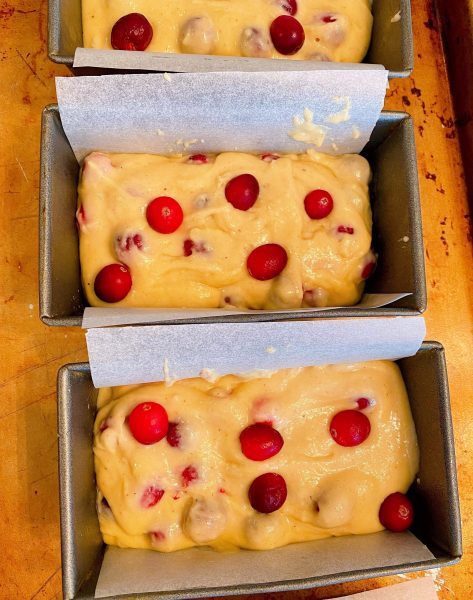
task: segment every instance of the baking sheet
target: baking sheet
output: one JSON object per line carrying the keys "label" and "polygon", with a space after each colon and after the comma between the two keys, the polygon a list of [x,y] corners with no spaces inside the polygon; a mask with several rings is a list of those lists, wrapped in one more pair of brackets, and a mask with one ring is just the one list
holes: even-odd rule
{"label": "baking sheet", "polygon": [[[114,547],[107,547],[98,580],[95,594],[96,598],[125,594],[216,587],[303,579],[311,577],[399,564],[414,563],[434,558],[430,551],[411,533],[394,534],[385,531],[364,536],[346,536],[290,545],[266,552],[246,551],[223,553],[206,548],[197,548],[171,553],[161,553],[145,550],[124,550]],[[353,552],[353,542],[364,551]]]}
{"label": "baking sheet", "polygon": [[78,161],[94,150],[113,152],[135,152],[165,154],[234,151],[263,152],[303,152],[312,147],[330,154],[359,153],[368,141],[383,106],[387,82],[387,71],[379,68],[340,70],[193,73],[124,75],[56,79],[56,88],[62,125]]}
{"label": "baking sheet", "polygon": [[416,354],[425,336],[425,323],[423,317],[409,317],[324,320],[285,322],[237,323],[219,323],[186,325],[105,327],[87,330],[86,338],[92,377],[95,387],[102,387],[142,383],[165,380],[169,383],[176,379],[203,376],[211,378],[231,373],[242,374],[293,367],[384,359],[394,360]]}

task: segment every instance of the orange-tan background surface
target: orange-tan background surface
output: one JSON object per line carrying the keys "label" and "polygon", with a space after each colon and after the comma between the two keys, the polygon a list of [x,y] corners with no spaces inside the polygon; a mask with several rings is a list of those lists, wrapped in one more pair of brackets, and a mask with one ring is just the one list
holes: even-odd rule
{"label": "orange-tan background surface", "polygon": [[[67,70],[48,61],[46,54],[47,0],[0,0],[0,429],[0,599],[52,599],[61,597],[61,580],[57,462],[56,403],[56,372],[63,363],[87,360],[83,332],[77,329],[48,329],[38,318],[38,215],[40,118],[43,105],[55,101],[54,75],[69,75]],[[473,488],[473,358],[472,335],[473,313],[473,273],[471,224],[458,141],[458,133],[450,95],[438,21],[431,0],[412,0],[416,64],[412,78],[392,82],[385,107],[409,111],[415,119],[420,186],[422,201],[429,307],[426,313],[428,339],[440,340],[446,348],[452,399],[464,533],[464,557],[460,565],[432,573],[442,599],[466,599],[473,588]],[[407,575],[303,591],[258,596],[263,600],[322,599],[402,581]],[[449,5],[451,21],[455,2],[442,2]]]}

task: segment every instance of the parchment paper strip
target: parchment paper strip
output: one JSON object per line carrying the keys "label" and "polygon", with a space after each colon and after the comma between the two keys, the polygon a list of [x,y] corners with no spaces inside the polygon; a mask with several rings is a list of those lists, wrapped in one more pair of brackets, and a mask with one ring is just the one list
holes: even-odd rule
{"label": "parchment paper strip", "polygon": [[425,325],[423,317],[397,317],[393,318],[345,319],[284,322],[236,323],[223,323],[188,325],[114,327],[90,329],[86,335],[92,377],[95,387],[102,387],[195,377],[204,372],[210,376],[322,364],[330,364],[379,359],[394,359],[415,354],[425,337]]}
{"label": "parchment paper strip", "polygon": [[[183,319],[221,317],[231,318],[237,315],[253,315],[266,314],[274,312],[292,314],[294,310],[271,311],[255,310],[194,309],[169,309],[135,308],[131,309],[108,307],[86,307],[82,322],[82,328],[87,329],[99,327],[140,324],[154,324]],[[410,294],[365,294],[360,303],[354,308],[367,309],[385,306]],[[330,311],[341,307],[332,307],[328,308],[319,308],[297,309],[297,312],[305,313],[310,312]]]}
{"label": "parchment paper strip", "polygon": [[398,584],[364,592],[348,596],[343,596],[338,600],[422,600],[438,600],[437,592],[432,578],[427,576],[418,578]]}
{"label": "parchment paper strip", "polygon": [[227,71],[263,71],[320,70],[324,71],[331,70],[340,71],[356,69],[360,70],[377,68],[384,69],[382,65],[338,63],[320,61],[275,59],[264,59],[226,56],[165,53],[93,49],[89,48],[77,48],[75,52],[73,67],[89,67],[109,69],[175,72],[204,72]]}
{"label": "parchment paper strip", "polygon": [[[79,161],[93,150],[116,152],[138,152],[167,154],[189,152],[252,151],[304,152],[310,145],[330,154],[360,152],[368,140],[383,106],[387,80],[387,70],[374,68],[355,68],[348,70],[332,70],[269,72],[230,72],[122,75],[56,78],[56,87],[62,125]],[[301,128],[308,133],[309,141],[296,141],[289,133]]]}
{"label": "parchment paper strip", "polygon": [[176,598],[186,598],[185,589],[208,588],[210,596],[214,587],[294,580],[393,565],[413,563],[434,558],[429,550],[410,533],[396,534],[381,532],[373,535],[339,537],[292,545],[269,551],[243,551],[232,553],[219,553],[210,549],[200,548],[166,554],[143,550],[120,549],[115,547],[107,547],[95,594],[97,598],[121,594],[154,591],[176,591]]}

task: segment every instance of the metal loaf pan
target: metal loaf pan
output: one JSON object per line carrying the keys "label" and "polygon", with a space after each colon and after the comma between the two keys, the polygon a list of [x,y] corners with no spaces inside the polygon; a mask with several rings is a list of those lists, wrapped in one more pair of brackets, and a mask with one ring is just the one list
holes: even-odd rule
{"label": "metal loaf pan", "polygon": [[[230,311],[218,317],[204,318],[183,318],[173,322],[191,323],[203,321],[253,321],[314,318],[393,316],[419,314],[426,309],[426,294],[422,226],[413,125],[410,115],[400,112],[382,112],[370,140],[363,153],[369,159],[373,172],[371,187],[373,215],[373,241],[375,249],[380,255],[375,275],[368,281],[366,291],[376,293],[410,293],[412,294],[386,307],[371,309],[349,307],[328,311],[315,311],[269,312],[265,314],[232,315]],[[80,325],[85,305],[81,287],[78,242],[75,220],[79,166],[64,133],[56,104],[44,108],[42,123],[40,207],[40,316],[45,324],[57,326]]]}
{"label": "metal loaf pan", "polygon": [[[384,65],[389,71],[389,78],[408,77],[413,68],[413,42],[410,0],[373,0],[373,28],[371,44],[364,62]],[[49,0],[48,17],[48,55],[53,62],[65,64],[72,68],[75,50],[83,45],[82,30],[81,0]],[[400,11],[401,18],[397,25],[393,26],[393,18]],[[82,74],[82,70],[78,69],[76,74]]]}
{"label": "metal loaf pan", "polygon": [[[413,532],[435,557],[422,562],[397,564],[392,566],[344,572],[336,572],[322,576],[318,575],[315,562],[313,576],[303,579],[280,581],[261,584],[226,585],[222,581],[217,587],[153,592],[125,598],[172,600],[247,593],[270,592],[324,586],[347,581],[391,575],[397,573],[443,567],[458,562],[462,553],[461,529],[453,437],[447,377],[443,347],[438,342],[425,342],[416,355],[398,361],[406,384],[420,447],[420,469],[418,478],[411,490],[417,516]],[[84,600],[93,598],[104,550],[95,507],[96,494],[92,445],[97,391],[93,388],[88,362],[63,366],[58,374],[59,456],[63,590],[65,600]],[[363,552],[363,536],[353,536],[354,552]],[[305,544],[299,544],[298,551],[304,554],[308,551]],[[271,551],[265,551],[267,558],[271,560]]]}

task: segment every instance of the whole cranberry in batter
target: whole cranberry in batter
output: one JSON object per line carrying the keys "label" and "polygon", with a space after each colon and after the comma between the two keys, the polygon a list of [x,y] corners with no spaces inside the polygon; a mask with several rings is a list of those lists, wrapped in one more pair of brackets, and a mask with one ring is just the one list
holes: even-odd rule
{"label": "whole cranberry in batter", "polygon": [[395,492],[386,497],[386,498],[381,505],[379,513],[379,519],[381,523],[385,528],[395,532],[400,532],[409,528],[412,524],[414,517],[414,511],[412,503],[406,495],[400,492]]}
{"label": "whole cranberry in batter", "polygon": [[133,436],[140,444],[149,445],[156,443],[166,436],[168,429],[168,416],[164,407],[158,403],[152,402],[144,402],[137,405],[128,416],[128,425]]}
{"label": "whole cranberry in batter", "polygon": [[305,40],[305,32],[300,22],[292,16],[288,15],[281,15],[272,21],[270,28],[270,33],[271,39],[275,48],[280,54],[287,55],[292,55],[299,51],[303,45]]}
{"label": "whole cranberry in batter", "polygon": [[287,488],[286,483],[283,477],[276,473],[264,473],[253,480],[248,493],[249,500],[252,507],[257,511],[261,513],[271,513],[281,508],[285,502],[287,497]]}
{"label": "whole cranberry in batter", "polygon": [[153,37],[153,30],[151,25],[144,15],[137,13],[130,13],[120,18],[113,26],[111,34],[111,44],[114,49],[134,51],[144,51],[149,45]]}
{"label": "whole cranberry in batter", "polygon": [[258,247],[253,250],[248,257],[247,262],[247,268],[249,273],[254,279],[261,280],[267,280],[272,279],[280,274],[286,266],[288,258],[285,249],[281,246],[277,244],[266,244]]}
{"label": "whole cranberry in batter", "polygon": [[330,433],[335,442],[340,445],[346,447],[351,447],[359,445],[367,439],[370,433],[371,429],[370,421],[366,415],[356,410],[345,410],[336,414],[332,419],[330,425]]}
{"label": "whole cranberry in batter", "polygon": [[129,270],[125,265],[117,263],[112,263],[102,268],[97,275],[94,282],[94,289],[96,296],[105,302],[112,303],[118,302],[124,299],[129,292],[132,286],[132,278]]}
{"label": "whole cranberry in batter", "polygon": [[242,452],[248,459],[256,461],[264,461],[279,453],[284,443],[284,441],[280,433],[270,425],[263,423],[256,423],[245,428],[240,435],[240,443]]}

